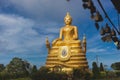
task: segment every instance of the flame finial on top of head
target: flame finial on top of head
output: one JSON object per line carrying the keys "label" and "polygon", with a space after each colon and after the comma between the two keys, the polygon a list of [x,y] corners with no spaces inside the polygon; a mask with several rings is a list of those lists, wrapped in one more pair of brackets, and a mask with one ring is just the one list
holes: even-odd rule
{"label": "flame finial on top of head", "polygon": [[68,11],[65,17],[65,18],[69,18],[72,19],[72,18],[69,13]]}

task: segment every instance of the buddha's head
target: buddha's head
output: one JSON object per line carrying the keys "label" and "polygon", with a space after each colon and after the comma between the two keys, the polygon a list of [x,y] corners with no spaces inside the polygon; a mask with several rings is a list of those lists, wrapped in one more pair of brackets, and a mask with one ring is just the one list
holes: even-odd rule
{"label": "buddha's head", "polygon": [[64,21],[66,25],[70,25],[72,22],[72,18],[68,12],[67,11],[66,17],[65,15]]}

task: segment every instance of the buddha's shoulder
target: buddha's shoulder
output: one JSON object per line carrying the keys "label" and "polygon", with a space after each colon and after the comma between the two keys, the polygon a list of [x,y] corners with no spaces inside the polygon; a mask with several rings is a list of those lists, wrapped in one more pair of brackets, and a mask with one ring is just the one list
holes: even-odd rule
{"label": "buddha's shoulder", "polygon": [[77,26],[70,26],[73,28],[77,28]]}
{"label": "buddha's shoulder", "polygon": [[67,28],[67,29],[70,28],[71,29],[76,28],[78,27],[72,25],[69,27],[67,27],[65,26],[60,29],[63,30]]}

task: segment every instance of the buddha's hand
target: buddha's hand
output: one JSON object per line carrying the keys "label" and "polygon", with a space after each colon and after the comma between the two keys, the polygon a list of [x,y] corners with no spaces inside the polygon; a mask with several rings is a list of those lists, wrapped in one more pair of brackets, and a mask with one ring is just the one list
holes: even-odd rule
{"label": "buddha's hand", "polygon": [[63,40],[59,38],[55,39],[52,43],[53,45],[59,41]]}

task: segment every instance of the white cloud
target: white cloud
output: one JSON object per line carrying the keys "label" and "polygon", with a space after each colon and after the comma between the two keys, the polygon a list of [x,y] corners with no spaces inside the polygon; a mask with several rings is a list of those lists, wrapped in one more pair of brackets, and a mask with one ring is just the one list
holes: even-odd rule
{"label": "white cloud", "polygon": [[86,18],[90,15],[86,15],[85,11],[82,6],[82,1],[80,0],[72,1],[72,0],[69,2],[68,2],[65,0],[56,0],[58,1],[54,0],[10,0],[8,1],[12,4],[9,5],[15,6],[13,7],[17,9],[17,11],[19,11],[21,13],[26,14],[26,16],[28,15],[30,17],[36,19],[34,20],[38,19],[39,22],[48,21],[53,21],[62,22],[64,15],[65,17],[66,12],[70,12],[72,16],[73,16],[76,21],[79,20],[77,19],[82,20],[78,22],[85,21],[86,21],[85,18]]}
{"label": "white cloud", "polygon": [[[37,26],[35,22],[33,20],[27,19],[23,17],[15,15],[0,14],[0,41],[1,45],[0,46],[0,52],[7,53],[20,53],[28,51],[29,52],[39,52],[41,47],[45,46],[45,39],[48,35],[49,37],[49,39],[52,40],[52,39],[54,36],[55,35],[50,35],[48,34],[47,36],[43,34],[39,34],[35,29],[32,29]],[[48,29],[44,28],[43,30],[49,32]]]}
{"label": "white cloud", "polygon": [[88,49],[87,52],[88,53],[97,53],[95,54],[99,53],[102,53],[106,51],[106,49],[98,48],[90,48],[92,49]]}
{"label": "white cloud", "polygon": [[0,45],[2,51],[4,52],[8,51],[9,52],[16,52],[16,51],[20,53],[20,51],[23,52],[24,52],[24,51],[29,49],[30,51],[33,47],[34,50],[36,47],[39,47],[43,45],[41,44],[42,45],[38,44],[41,40],[41,38],[38,33],[34,30],[31,28],[35,26],[35,22],[29,19],[25,19],[25,18],[19,16],[13,15],[0,14],[0,35],[1,33],[0,38],[0,43],[3,45]]}
{"label": "white cloud", "polygon": [[[30,29],[31,31],[31,34],[33,34],[33,32],[35,36],[36,35],[34,30],[31,30],[33,28],[32,27],[34,24],[34,22],[28,19],[23,19],[25,18],[14,15],[0,14],[0,28],[1,28],[0,32],[1,36],[0,34],[0,40],[4,43],[2,44],[6,44],[8,45],[4,45],[4,49],[7,51],[8,49],[8,51],[21,49],[22,46],[24,46],[24,44],[20,42],[22,41],[24,37],[28,37],[28,33],[29,35],[30,33],[26,32],[29,31]],[[25,32],[23,31],[27,31]]]}

